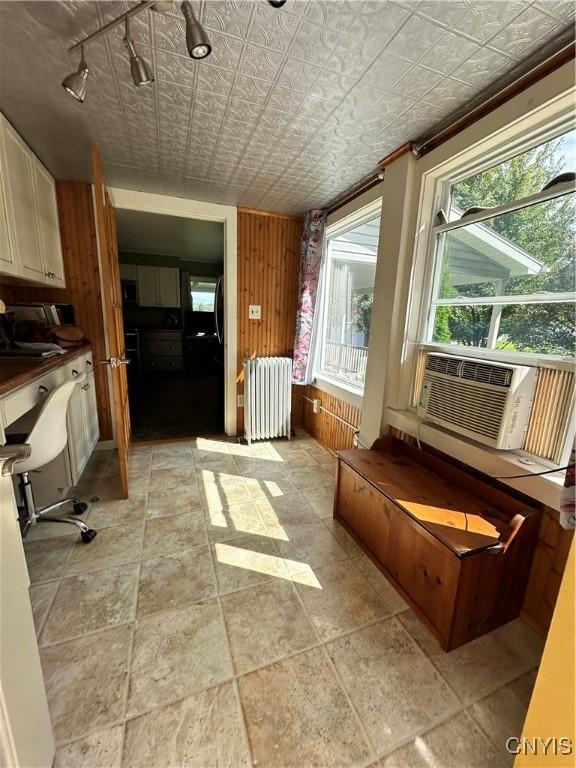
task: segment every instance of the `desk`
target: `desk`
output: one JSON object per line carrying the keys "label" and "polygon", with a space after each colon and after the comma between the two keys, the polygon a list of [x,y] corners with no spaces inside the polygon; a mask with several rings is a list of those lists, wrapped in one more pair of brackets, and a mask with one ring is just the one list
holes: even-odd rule
{"label": "desk", "polygon": [[539,512],[437,457],[390,438],[380,443],[376,450],[339,451],[338,472],[333,515],[352,531],[447,651],[459,646],[515,618],[520,614],[539,527]]}
{"label": "desk", "polygon": [[51,391],[66,381],[77,378],[78,384],[69,403],[67,418],[68,440],[67,450],[41,473],[33,478],[34,491],[39,486],[48,484],[45,494],[41,492],[38,501],[45,495],[50,502],[59,496],[56,489],[69,487],[77,483],[98,440],[99,432],[91,346],[87,344],[67,351],[64,355],[44,360],[0,357],[0,444],[6,443],[6,433],[24,433],[28,432],[42,404]]}

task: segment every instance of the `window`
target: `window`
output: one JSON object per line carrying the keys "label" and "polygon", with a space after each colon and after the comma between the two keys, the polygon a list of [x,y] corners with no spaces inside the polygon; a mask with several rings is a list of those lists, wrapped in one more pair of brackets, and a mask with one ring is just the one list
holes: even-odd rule
{"label": "window", "polygon": [[473,163],[482,159],[470,152],[471,164],[468,171],[453,164],[447,176],[431,178],[437,205],[444,206],[432,229],[425,278],[428,282],[419,326],[413,372],[412,407],[417,404],[427,351],[432,350],[538,367],[538,379],[523,451],[560,466],[567,461],[572,443],[575,390],[574,357],[576,349],[576,267],[574,246],[576,233],[575,172],[576,130],[566,130],[568,120],[564,120],[564,133],[551,134],[516,151],[504,146],[499,149],[503,161],[473,172]]}
{"label": "window", "polygon": [[[478,174],[450,185],[450,222],[435,227],[435,258],[433,290],[425,341],[445,345],[484,348],[541,355],[574,356],[576,340],[576,268],[574,246],[576,231],[574,183],[565,177],[568,162],[574,163],[575,131],[571,131]],[[555,177],[559,183],[548,185]]]}
{"label": "window", "polygon": [[214,307],[215,295],[217,283],[216,279],[206,278],[198,278],[190,277],[190,287],[192,311],[197,312],[214,312]]}
{"label": "window", "polygon": [[320,329],[316,362],[316,374],[341,382],[358,389],[363,389],[366,368],[371,318],[374,295],[374,285],[380,226],[379,200],[360,221],[356,220],[346,228],[346,224],[339,223],[337,230],[327,230],[327,245],[322,277],[322,299],[319,319]]}

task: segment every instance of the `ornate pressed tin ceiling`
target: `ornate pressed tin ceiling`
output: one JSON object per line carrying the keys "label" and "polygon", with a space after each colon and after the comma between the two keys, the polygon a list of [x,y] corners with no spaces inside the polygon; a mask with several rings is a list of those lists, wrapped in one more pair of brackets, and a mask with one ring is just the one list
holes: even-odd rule
{"label": "ornate pressed tin ceiling", "polygon": [[89,180],[89,147],[97,143],[102,150],[108,181],[114,186],[287,212],[299,212],[325,204],[375,168],[378,161],[405,141],[416,139],[544,45],[563,35],[573,24],[574,6],[571,0],[420,0],[290,0],[278,11],[263,0],[200,0],[193,7],[212,40],[211,57],[195,62],[186,53],[183,21],[176,2],[170,15],[146,13],[132,20],[131,31],[139,51],[153,66],[156,83],[138,88],[132,84],[122,27],[89,45],[85,55],[91,72],[85,104],[74,102],[60,85],[62,78],[78,64],[78,56],[66,53],[70,45],[133,5],[125,2],[12,2],[0,2],[0,108],[57,178]]}

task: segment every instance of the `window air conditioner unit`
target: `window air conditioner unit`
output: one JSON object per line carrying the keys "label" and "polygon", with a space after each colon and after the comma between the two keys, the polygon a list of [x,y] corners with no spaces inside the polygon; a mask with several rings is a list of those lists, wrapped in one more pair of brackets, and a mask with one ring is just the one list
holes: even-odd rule
{"label": "window air conditioner unit", "polygon": [[522,447],[532,405],[538,370],[534,367],[495,363],[482,360],[437,353],[428,353],[418,404],[418,414],[426,420],[436,423],[450,430],[497,449],[510,450]]}

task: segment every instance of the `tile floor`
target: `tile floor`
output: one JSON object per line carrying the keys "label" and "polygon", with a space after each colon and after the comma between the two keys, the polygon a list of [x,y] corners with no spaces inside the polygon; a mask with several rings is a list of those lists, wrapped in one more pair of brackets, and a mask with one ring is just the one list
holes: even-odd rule
{"label": "tile floor", "polygon": [[520,619],[446,655],[376,567],[331,516],[335,459],[302,431],[293,440],[262,443],[249,448],[233,442],[200,439],[166,445],[134,448],[130,457],[131,497],[119,502],[114,456],[100,451],[93,456],[77,491],[92,502],[85,518],[99,533],[91,545],[84,545],[67,526],[38,525],[24,543],[32,582],[31,596],[57,745],[56,768],[263,766],[378,766],[382,768],[466,768],[511,765],[503,744],[508,736],[519,734],[544,643]]}

